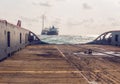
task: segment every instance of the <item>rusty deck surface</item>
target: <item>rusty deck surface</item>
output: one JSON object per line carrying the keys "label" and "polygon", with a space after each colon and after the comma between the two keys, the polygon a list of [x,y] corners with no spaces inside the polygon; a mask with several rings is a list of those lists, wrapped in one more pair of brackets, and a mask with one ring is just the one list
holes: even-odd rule
{"label": "rusty deck surface", "polygon": [[33,46],[28,46],[24,49],[16,53],[12,56],[1,62],[0,63],[0,84],[120,84],[120,66],[119,68],[120,62],[120,57],[118,56],[110,55],[106,54],[100,55],[101,54],[92,55],[87,55],[82,53],[87,49],[85,48],[90,48],[90,49],[103,52],[110,51],[116,52],[119,53],[120,51],[120,49],[117,47],[107,46],[107,47],[99,45],[35,45]]}

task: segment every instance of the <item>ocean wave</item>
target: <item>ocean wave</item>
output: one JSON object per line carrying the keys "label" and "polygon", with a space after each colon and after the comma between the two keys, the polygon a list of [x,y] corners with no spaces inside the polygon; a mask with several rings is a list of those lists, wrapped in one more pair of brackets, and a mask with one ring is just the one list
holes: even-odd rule
{"label": "ocean wave", "polygon": [[42,35],[38,37],[41,39],[41,40],[50,44],[80,44],[89,42],[95,39],[95,37],[83,36],[76,36],[62,35],[56,36],[52,35],[54,36],[50,35]]}

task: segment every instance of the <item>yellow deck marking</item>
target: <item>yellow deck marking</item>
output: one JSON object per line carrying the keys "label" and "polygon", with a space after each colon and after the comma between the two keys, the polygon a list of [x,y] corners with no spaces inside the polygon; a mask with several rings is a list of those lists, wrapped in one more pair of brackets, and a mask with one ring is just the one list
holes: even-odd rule
{"label": "yellow deck marking", "polygon": [[44,73],[81,73],[78,71],[0,71],[0,75],[2,73],[32,73],[30,74],[37,73],[39,74]]}

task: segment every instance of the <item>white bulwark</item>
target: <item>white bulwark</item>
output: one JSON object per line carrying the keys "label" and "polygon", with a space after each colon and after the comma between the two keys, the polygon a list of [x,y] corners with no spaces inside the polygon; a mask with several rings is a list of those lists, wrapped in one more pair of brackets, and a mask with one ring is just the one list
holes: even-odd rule
{"label": "white bulwark", "polygon": [[93,41],[89,43],[97,44],[110,45],[120,46],[120,31],[108,31],[110,32],[106,32],[97,37],[94,41]]}
{"label": "white bulwark", "polygon": [[34,43],[33,41],[40,41],[40,39],[36,37],[36,35],[30,31],[23,28],[21,28],[21,21],[19,20],[17,25],[12,25],[14,24],[9,23],[5,20],[0,20],[0,60],[2,60],[6,58],[15,52],[18,51],[23,48],[29,44]]}

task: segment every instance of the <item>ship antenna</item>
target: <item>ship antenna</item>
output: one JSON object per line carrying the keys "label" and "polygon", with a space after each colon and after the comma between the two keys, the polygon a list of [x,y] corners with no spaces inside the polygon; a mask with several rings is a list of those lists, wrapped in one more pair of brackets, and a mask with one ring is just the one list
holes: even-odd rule
{"label": "ship antenna", "polygon": [[45,15],[43,15],[42,18],[42,31],[44,28],[44,23]]}

